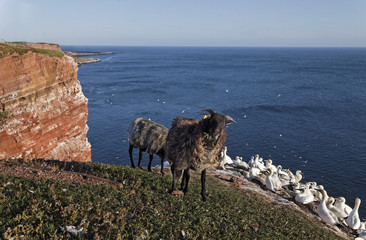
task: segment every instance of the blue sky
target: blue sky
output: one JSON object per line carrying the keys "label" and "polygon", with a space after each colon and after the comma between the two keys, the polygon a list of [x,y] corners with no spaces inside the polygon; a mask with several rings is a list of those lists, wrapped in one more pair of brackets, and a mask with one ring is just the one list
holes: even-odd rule
{"label": "blue sky", "polygon": [[266,0],[186,0],[182,1],[174,0],[73,0],[54,1],[50,0],[0,0],[0,39],[12,41],[52,42],[64,45],[109,45],[132,46],[291,46],[366,47],[366,0],[280,0],[276,1]]}

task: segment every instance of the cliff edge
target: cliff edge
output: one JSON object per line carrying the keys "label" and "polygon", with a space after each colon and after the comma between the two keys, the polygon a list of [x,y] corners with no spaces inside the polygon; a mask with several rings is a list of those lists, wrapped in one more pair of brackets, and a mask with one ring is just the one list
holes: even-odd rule
{"label": "cliff edge", "polygon": [[62,52],[58,44],[10,43],[0,43],[0,159],[11,158],[19,158],[30,159],[39,158],[61,160],[67,161],[71,160],[85,162],[91,161],[91,147],[86,135],[88,130],[87,121],[88,112],[87,105],[87,100],[82,91],[81,85],[77,79],[77,65],[73,59]]}

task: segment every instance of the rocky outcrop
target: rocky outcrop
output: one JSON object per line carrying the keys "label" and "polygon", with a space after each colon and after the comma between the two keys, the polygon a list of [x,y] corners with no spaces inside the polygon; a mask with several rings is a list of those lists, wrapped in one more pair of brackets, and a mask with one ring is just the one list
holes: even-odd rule
{"label": "rocky outcrop", "polygon": [[97,58],[85,58],[85,56],[105,55],[110,54],[115,54],[112,52],[89,52],[91,53],[86,52],[82,53],[72,52],[68,51],[70,52],[66,52],[66,54],[74,58],[78,65],[79,66],[83,64],[93,63],[100,62],[101,60]]}
{"label": "rocky outcrop", "polygon": [[86,123],[88,114],[87,101],[82,91],[81,86],[77,78],[77,65],[71,57],[59,52],[60,46],[53,44],[23,44],[14,46],[7,44],[0,44],[0,115],[4,116],[0,124],[0,159],[9,158],[23,158],[27,159],[38,158],[62,160],[91,161],[91,146],[87,139],[88,127]]}

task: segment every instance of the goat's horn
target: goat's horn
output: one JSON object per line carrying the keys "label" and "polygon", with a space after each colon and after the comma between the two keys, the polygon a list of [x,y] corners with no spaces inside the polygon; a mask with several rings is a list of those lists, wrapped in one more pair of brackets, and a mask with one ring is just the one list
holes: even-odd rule
{"label": "goat's horn", "polygon": [[236,123],[236,122],[233,118],[228,115],[225,115],[225,116],[227,120],[227,125],[234,123]]}
{"label": "goat's horn", "polygon": [[217,112],[213,111],[215,110],[208,109],[203,110],[201,111],[206,111],[210,113],[211,115]]}

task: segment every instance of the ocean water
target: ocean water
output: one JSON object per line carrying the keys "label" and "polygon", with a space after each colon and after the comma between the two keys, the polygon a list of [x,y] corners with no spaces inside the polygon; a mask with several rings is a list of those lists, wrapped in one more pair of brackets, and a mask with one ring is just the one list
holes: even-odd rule
{"label": "ocean water", "polygon": [[[99,56],[101,63],[82,65],[79,69],[78,76],[86,96],[89,100],[88,137],[92,147],[92,160],[96,162],[129,165],[127,131],[129,123],[138,117],[149,118],[169,128],[173,119],[177,116],[200,118],[203,109],[211,108],[220,113],[230,115],[237,122],[227,127],[227,137],[228,156],[242,156],[247,162],[255,153],[293,171],[302,170],[305,181],[314,181],[325,186],[329,195],[335,197],[344,196],[352,208],[356,197],[361,197],[360,216],[366,219],[366,48],[211,48],[189,47],[98,47],[64,46],[63,51],[112,51],[116,54]],[[143,158],[143,165],[147,167],[148,157],[146,153]],[[159,158],[155,155],[153,165],[159,164]],[[134,157],[137,164],[138,151],[134,150]]]}

